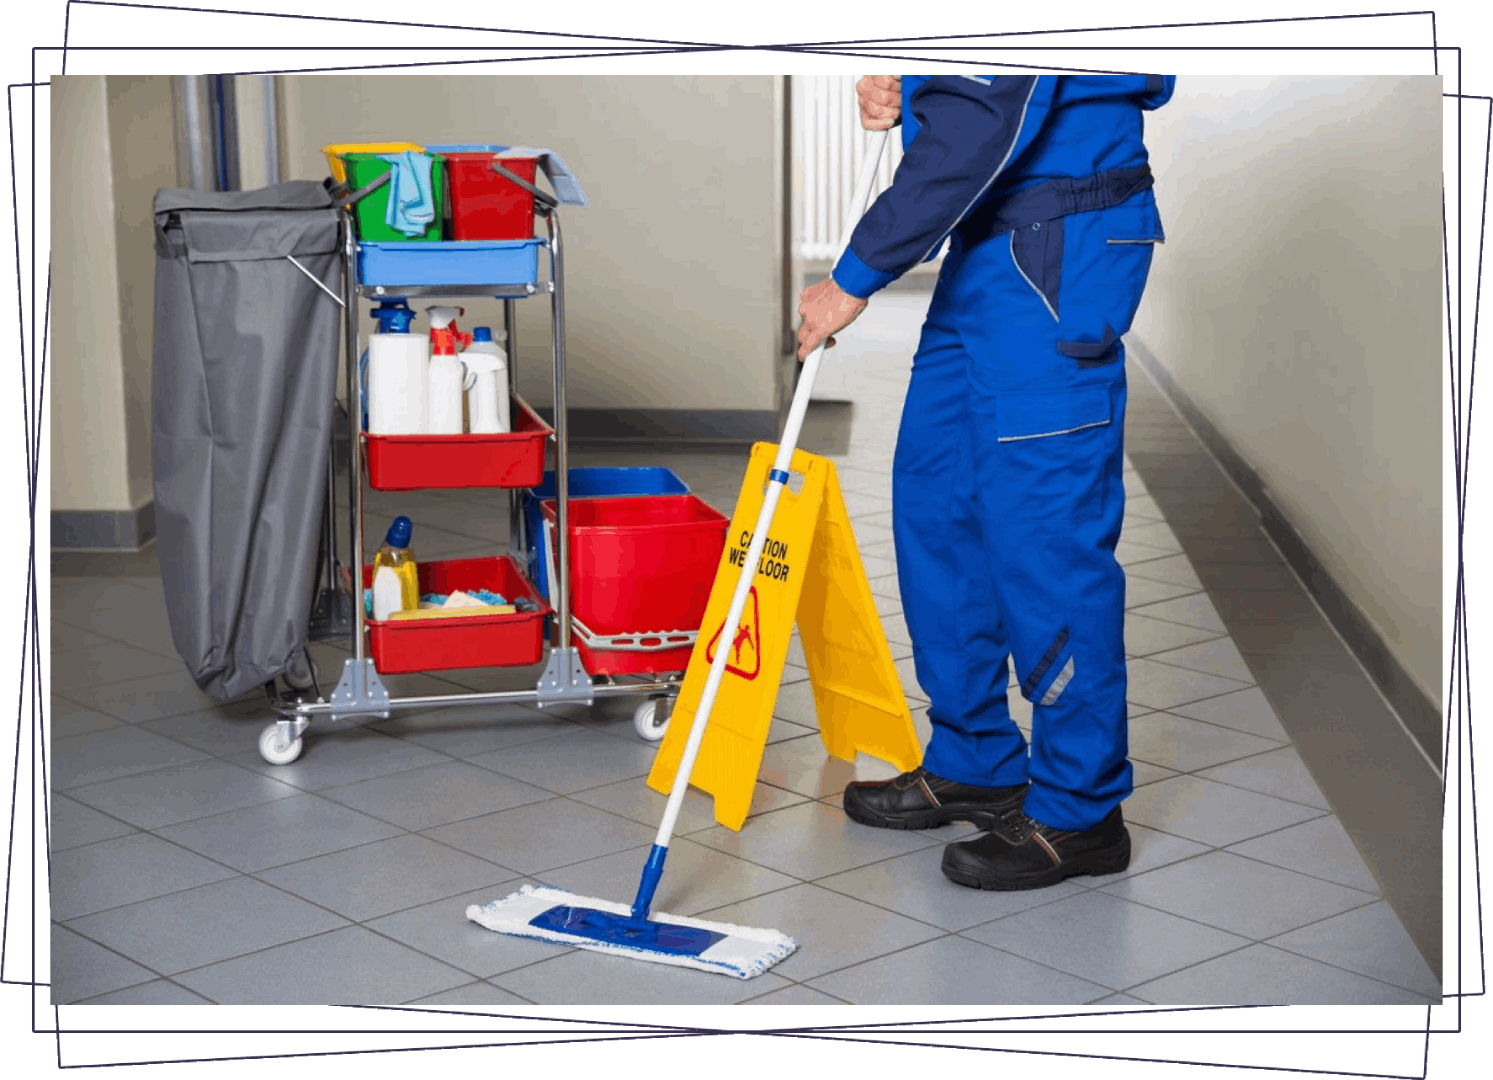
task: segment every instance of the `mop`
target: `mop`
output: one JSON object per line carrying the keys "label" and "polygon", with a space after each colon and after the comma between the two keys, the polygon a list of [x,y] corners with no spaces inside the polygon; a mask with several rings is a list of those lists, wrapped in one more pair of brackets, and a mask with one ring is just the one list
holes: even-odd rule
{"label": "mop", "polygon": [[[797,942],[779,931],[735,926],[649,910],[663,871],[668,846],[731,650],[721,649],[712,662],[658,833],[643,870],[636,897],[630,909],[622,904],[574,895],[552,887],[526,885],[518,892],[484,906],[472,905],[466,911],[467,918],[497,932],[660,963],[722,973],[745,979],[761,974],[796,950]],[[752,582],[748,569],[758,564],[781,492],[790,478],[789,470],[825,345],[822,341],[806,359],[777,453],[757,523],[724,624],[722,640],[730,640],[740,622]],[[875,131],[861,166],[839,250],[846,249],[855,222],[864,214],[887,133]]]}

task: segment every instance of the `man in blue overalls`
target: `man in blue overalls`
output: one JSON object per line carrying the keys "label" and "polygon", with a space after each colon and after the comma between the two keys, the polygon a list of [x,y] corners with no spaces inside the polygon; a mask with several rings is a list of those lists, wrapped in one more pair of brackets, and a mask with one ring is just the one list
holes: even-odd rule
{"label": "man in blue overalls", "polygon": [[[1112,874],[1128,867],[1131,843],[1118,805],[1133,791],[1127,739],[1123,572],[1114,555],[1124,511],[1122,433],[1126,394],[1123,347],[1161,231],[1142,134],[1142,111],[1164,105],[1174,89],[1171,76],[941,76],[865,78],[858,86],[864,127],[885,128],[901,120],[905,153],[891,186],[870,207],[829,279],[803,291],[799,358],[858,316],[870,295],[950,242],[916,352],[893,463],[893,520],[900,586],[919,682],[929,697],[932,732],[921,767],[887,782],[850,784],[843,795],[847,816],[866,825],[917,830],[965,819],[989,831],[945,848],[942,871],[957,884],[999,890],[1039,888],[1078,874]],[[1007,708],[1008,659],[1032,711],[1031,751]]]}

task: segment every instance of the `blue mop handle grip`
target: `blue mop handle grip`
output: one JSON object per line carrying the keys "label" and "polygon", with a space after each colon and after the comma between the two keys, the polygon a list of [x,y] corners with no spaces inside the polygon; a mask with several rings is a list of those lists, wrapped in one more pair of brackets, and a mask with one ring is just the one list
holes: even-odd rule
{"label": "blue mop handle grip", "polygon": [[667,853],[667,847],[655,843],[645,864],[638,890],[632,909],[632,918],[637,919],[644,919],[650,909],[656,889],[661,878]]}
{"label": "blue mop handle grip", "polygon": [[[824,347],[823,341],[808,356],[787,419],[763,503],[719,640],[730,642],[740,622],[752,583],[752,568],[756,567],[768,538],[769,528],[789,472]],[[668,803],[655,842],[655,850],[667,849],[731,650],[723,647],[719,650],[711,666],[675,776]],[[887,140],[887,131],[874,132],[859,170],[854,196],[850,203],[842,232],[840,250],[847,248],[852,231],[869,204],[877,168]]]}

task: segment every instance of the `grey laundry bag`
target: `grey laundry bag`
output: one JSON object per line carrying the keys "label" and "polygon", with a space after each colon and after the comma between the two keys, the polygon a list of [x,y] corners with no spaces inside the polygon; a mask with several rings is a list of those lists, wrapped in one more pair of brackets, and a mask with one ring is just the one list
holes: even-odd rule
{"label": "grey laundry bag", "polygon": [[289,182],[246,193],[161,189],[153,202],[158,261],[155,285],[152,454],[158,553],[173,643],[201,690],[221,701],[236,697],[283,673],[305,646],[324,503],[341,323],[341,306],[294,264],[292,258],[339,296],[342,284],[339,215],[328,192],[316,182]]}

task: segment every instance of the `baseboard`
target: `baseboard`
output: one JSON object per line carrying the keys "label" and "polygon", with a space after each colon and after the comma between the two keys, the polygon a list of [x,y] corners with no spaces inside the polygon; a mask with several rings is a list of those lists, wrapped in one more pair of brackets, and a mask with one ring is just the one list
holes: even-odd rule
{"label": "baseboard", "polygon": [[1153,378],[1230,478],[1261,515],[1261,525],[1326,617],[1398,716],[1406,730],[1434,763],[1442,760],[1442,712],[1393,653],[1373,623],[1336,580],[1274,502],[1260,476],[1250,468],[1222,432],[1203,414],[1149,350],[1127,339],[1127,351]]}
{"label": "baseboard", "polygon": [[138,551],[155,538],[155,514],[153,500],[132,511],[51,511],[51,545],[54,550],[104,551]]}
{"label": "baseboard", "polygon": [[[747,443],[776,440],[777,436],[778,414],[771,410],[696,410],[650,409],[622,410],[568,408],[567,437],[572,442],[625,442],[671,440],[705,443]],[[548,423],[553,423],[553,409],[536,407],[535,411]]]}

